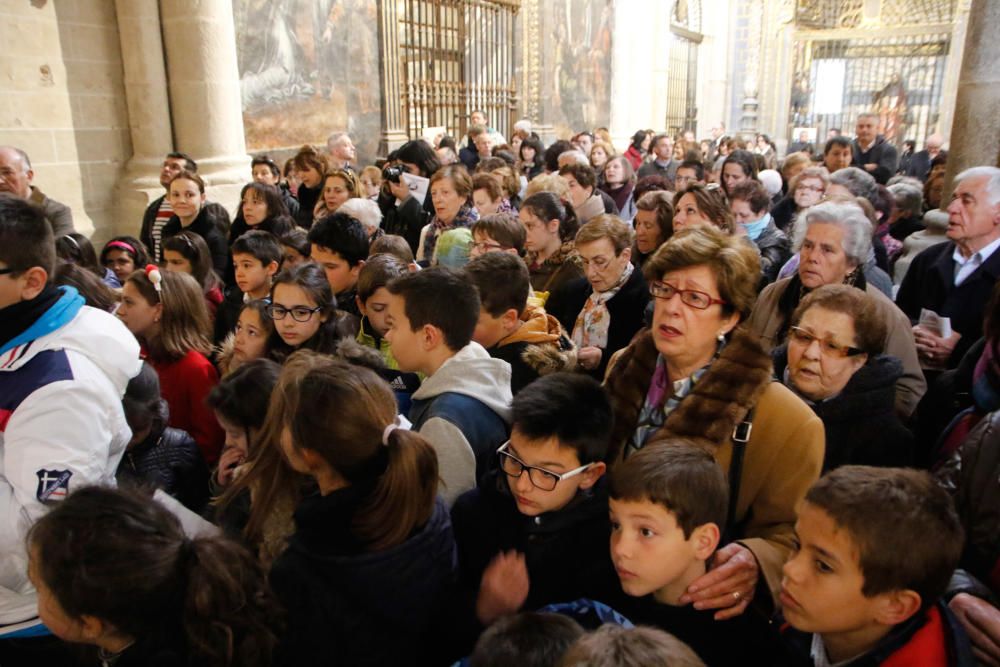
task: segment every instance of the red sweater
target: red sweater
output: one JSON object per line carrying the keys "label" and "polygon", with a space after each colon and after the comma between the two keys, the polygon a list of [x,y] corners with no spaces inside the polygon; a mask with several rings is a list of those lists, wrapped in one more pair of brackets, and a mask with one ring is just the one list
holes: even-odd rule
{"label": "red sweater", "polygon": [[217,371],[207,358],[199,352],[189,351],[182,359],[172,362],[158,362],[147,359],[157,372],[161,386],[161,395],[167,402],[170,412],[168,425],[188,432],[195,440],[207,464],[212,467],[218,460],[225,438],[224,432],[218,423],[213,412],[205,403],[206,396],[218,382],[219,378]]}

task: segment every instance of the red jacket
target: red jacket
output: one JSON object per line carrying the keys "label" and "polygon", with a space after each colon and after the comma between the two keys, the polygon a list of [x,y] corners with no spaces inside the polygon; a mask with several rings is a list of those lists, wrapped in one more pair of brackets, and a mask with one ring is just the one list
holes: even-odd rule
{"label": "red jacket", "polygon": [[191,350],[181,360],[170,362],[159,362],[147,359],[157,372],[161,386],[161,395],[168,404],[170,413],[168,425],[188,432],[195,440],[207,464],[212,467],[218,460],[225,437],[224,432],[218,423],[213,412],[205,403],[206,396],[219,381],[218,371],[202,353]]}

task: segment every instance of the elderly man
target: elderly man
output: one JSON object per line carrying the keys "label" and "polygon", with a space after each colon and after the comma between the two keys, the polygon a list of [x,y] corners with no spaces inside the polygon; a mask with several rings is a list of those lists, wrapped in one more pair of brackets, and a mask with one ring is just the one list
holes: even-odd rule
{"label": "elderly man", "polygon": [[55,238],[74,232],[74,228],[71,210],[67,206],[48,197],[32,184],[34,175],[28,155],[21,149],[11,146],[1,146],[0,151],[0,192],[6,192],[26,200],[40,207],[44,214],[46,220],[52,229]]}
{"label": "elderly man", "polygon": [[[927,366],[935,368],[954,368],[972,344],[982,336],[984,314],[1000,273],[1000,178],[1000,167],[982,166],[965,170],[956,176],[953,199],[947,208],[948,215],[947,242],[931,246],[915,257],[900,287],[896,301],[913,323],[918,352]],[[952,334],[946,337],[919,324],[921,309],[927,309],[950,319]]]}
{"label": "elderly man", "polygon": [[922,181],[926,181],[930,171],[931,163],[942,151],[944,140],[940,134],[935,133],[927,137],[924,149],[915,153],[911,159],[905,175],[917,178]]}
{"label": "elderly man", "polygon": [[891,176],[895,174],[898,168],[899,157],[895,147],[878,134],[879,115],[872,113],[861,113],[858,118],[856,125],[856,137],[852,144],[852,165],[863,169],[872,175],[877,182],[884,185]]}
{"label": "elderly man", "polygon": [[352,163],[356,157],[356,149],[351,139],[346,132],[334,132],[328,137],[327,146],[330,157],[330,164],[333,169],[352,169]]}

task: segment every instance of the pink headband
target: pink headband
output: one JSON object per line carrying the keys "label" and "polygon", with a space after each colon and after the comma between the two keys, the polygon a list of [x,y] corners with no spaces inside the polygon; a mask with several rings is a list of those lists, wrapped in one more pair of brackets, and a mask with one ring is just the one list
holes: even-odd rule
{"label": "pink headband", "polygon": [[131,245],[125,242],[121,241],[112,241],[107,244],[107,248],[118,248],[126,250],[133,254],[135,256],[139,255],[138,254],[135,248]]}

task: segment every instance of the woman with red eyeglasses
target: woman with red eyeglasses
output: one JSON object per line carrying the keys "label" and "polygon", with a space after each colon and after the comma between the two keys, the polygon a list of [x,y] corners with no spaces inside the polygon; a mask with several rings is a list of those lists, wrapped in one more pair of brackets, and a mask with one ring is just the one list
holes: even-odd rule
{"label": "woman with red eyeglasses", "polygon": [[693,582],[680,602],[695,604],[697,609],[713,609],[718,620],[744,614],[754,597],[775,599],[780,586],[782,565],[794,547],[795,506],[819,475],[823,459],[823,427],[820,420],[800,398],[780,383],[772,382],[772,361],[756,337],[749,335],[741,325],[754,304],[760,268],[757,251],[741,239],[709,225],[695,224],[674,234],[642,267],[654,304],[652,328],[640,331],[608,371],[607,386],[615,414],[608,465],[612,468],[632,452],[676,437],[691,438],[711,452],[729,479],[731,500],[722,545],[713,557],[708,572]]}

